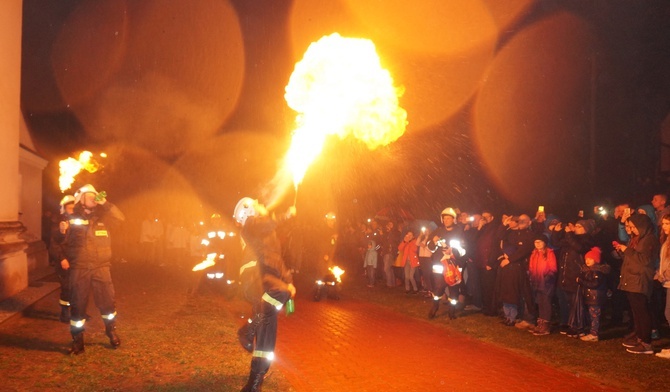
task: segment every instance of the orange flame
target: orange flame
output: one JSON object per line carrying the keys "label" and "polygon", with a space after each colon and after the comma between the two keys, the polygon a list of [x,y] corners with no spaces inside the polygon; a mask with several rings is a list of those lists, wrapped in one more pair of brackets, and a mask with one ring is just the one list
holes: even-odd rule
{"label": "orange flame", "polygon": [[290,172],[295,186],[301,182],[309,166],[321,152],[327,136],[336,135],[343,139],[350,135],[365,143],[371,150],[395,141],[404,133],[407,123],[407,112],[399,106],[398,98],[402,93],[402,89],[394,87],[390,73],[382,67],[373,42],[367,39],[341,37],[337,32],[310,45],[301,61],[297,63],[286,88],[285,98],[289,106],[298,113],[296,120],[297,126],[293,134],[292,142],[285,159],[285,165]]}
{"label": "orange flame", "polygon": [[93,173],[97,171],[100,165],[96,160],[92,159],[93,154],[88,151],[84,151],[79,154],[78,160],[70,157],[59,162],[59,170],[60,174],[59,181],[60,190],[63,192],[71,187],[74,182],[76,176],[83,170]]}
{"label": "orange flame", "polygon": [[338,266],[335,266],[328,269],[331,271],[335,277],[337,281],[341,283],[341,277],[345,272],[346,271],[342,269]]}
{"label": "orange flame", "polygon": [[191,269],[193,270],[191,271],[200,271],[210,267],[216,264],[215,259],[217,255],[217,253],[211,253],[206,256],[206,259],[199,263]]}

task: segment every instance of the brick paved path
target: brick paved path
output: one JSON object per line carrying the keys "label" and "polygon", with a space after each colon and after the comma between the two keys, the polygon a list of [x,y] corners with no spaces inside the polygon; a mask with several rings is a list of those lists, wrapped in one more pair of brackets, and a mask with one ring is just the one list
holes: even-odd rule
{"label": "brick paved path", "polygon": [[298,391],[485,391],[550,389],[554,391],[596,391],[611,390],[596,383],[511,352],[434,325],[427,320],[418,320],[392,312],[375,304],[348,300],[315,302],[304,300],[297,301],[297,311],[289,317],[280,317],[278,343],[275,363]]}

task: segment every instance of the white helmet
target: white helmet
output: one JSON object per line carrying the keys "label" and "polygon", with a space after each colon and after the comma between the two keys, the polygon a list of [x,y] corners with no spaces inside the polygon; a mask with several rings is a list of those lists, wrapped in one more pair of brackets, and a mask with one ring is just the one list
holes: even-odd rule
{"label": "white helmet", "polygon": [[75,197],[71,195],[65,195],[60,202],[60,213],[63,214],[65,213],[65,207],[66,205],[71,203],[75,203]]}
{"label": "white helmet", "polygon": [[88,193],[94,193],[96,196],[98,193],[94,187],[90,184],[86,184],[77,190],[74,195],[75,203],[79,203],[83,194]]}
{"label": "white helmet", "polygon": [[257,200],[255,200],[249,197],[244,197],[238,201],[234,209],[234,214],[233,216],[236,221],[241,224],[244,225],[248,217],[253,216],[257,216],[258,214],[257,208],[258,204]]}
{"label": "white helmet", "polygon": [[456,210],[450,207],[446,207],[441,213],[440,217],[440,221],[444,215],[449,215],[456,219],[457,215]]}

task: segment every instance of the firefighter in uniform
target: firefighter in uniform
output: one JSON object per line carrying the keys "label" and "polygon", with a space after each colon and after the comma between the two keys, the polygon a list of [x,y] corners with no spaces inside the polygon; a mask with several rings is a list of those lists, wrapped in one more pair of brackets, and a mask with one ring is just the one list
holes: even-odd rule
{"label": "firefighter in uniform", "polygon": [[73,213],[74,209],[75,199],[73,195],[65,195],[60,202],[60,214],[58,226],[54,228],[50,239],[49,250],[50,263],[55,267],[56,274],[59,280],[61,292],[60,290],[59,304],[61,308],[60,321],[66,323],[70,323],[70,296],[69,279],[70,273],[69,269],[65,269],[62,261],[66,259],[64,252],[64,243],[70,217]]}
{"label": "firefighter in uniform", "polygon": [[[241,278],[244,286],[248,286],[247,282],[258,282],[257,288],[243,287],[244,293],[252,303],[254,316],[238,333],[241,342],[245,349],[252,352],[251,369],[249,379],[241,392],[261,391],[263,380],[273,358],[277,334],[277,315],[287,301],[295,296],[296,290],[292,283],[292,273],[285,265],[281,255],[281,245],[275,230],[278,223],[258,201],[245,197],[238,202],[234,211],[234,218],[242,227],[242,238],[245,244],[245,264],[241,269]],[[286,219],[295,215],[295,209],[293,206],[286,215]]]}
{"label": "firefighter in uniform", "polygon": [[462,283],[455,286],[448,286],[445,281],[443,273],[444,267],[442,260],[446,258],[450,258],[455,261],[457,265],[462,266],[460,258],[463,256],[463,250],[451,246],[451,241],[462,241],[463,232],[462,227],[456,224],[456,212],[453,208],[447,207],[441,213],[441,220],[444,225],[434,231],[432,240],[427,243],[428,248],[433,252],[432,260],[433,272],[433,303],[428,315],[428,319],[433,319],[436,315],[439,309],[440,303],[445,296],[450,301],[449,312],[449,318],[455,318],[456,307],[463,304],[464,298],[461,292],[462,287]]}
{"label": "firefighter in uniform", "polygon": [[241,248],[239,240],[234,232],[225,230],[220,214],[215,213],[210,216],[210,222],[201,241],[204,251],[206,257],[212,261],[214,265],[206,269],[202,276],[198,287],[201,287],[203,282],[211,289],[215,292],[220,292],[227,291],[229,295],[233,295],[232,286],[236,278],[234,274],[239,266],[239,261],[241,252]]}
{"label": "firefighter in uniform", "polygon": [[71,353],[76,354],[84,353],[84,334],[86,318],[86,307],[89,299],[89,295],[92,291],[95,304],[99,309],[105,325],[105,331],[112,347],[116,349],[120,344],[120,340],[116,332],[116,313],[114,297],[114,289],[110,273],[111,251],[110,235],[107,226],[125,220],[124,216],[116,206],[106,200],[104,193],[99,194],[92,185],[88,184],[79,189],[75,194],[75,208],[70,218],[64,245],[65,252],[64,269],[70,269],[71,307],[70,329],[73,339]]}

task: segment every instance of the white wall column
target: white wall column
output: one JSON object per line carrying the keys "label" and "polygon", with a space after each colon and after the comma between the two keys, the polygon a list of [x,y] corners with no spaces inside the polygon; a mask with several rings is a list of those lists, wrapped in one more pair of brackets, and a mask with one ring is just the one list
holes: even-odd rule
{"label": "white wall column", "polygon": [[19,160],[19,132],[21,111],[20,105],[21,58],[22,16],[22,0],[1,0],[0,5],[0,73],[2,80],[0,84],[0,147],[0,216],[0,300],[12,295],[27,287],[28,283],[28,273],[27,260],[25,252],[26,244],[19,236],[25,229],[18,220],[20,193]]}

